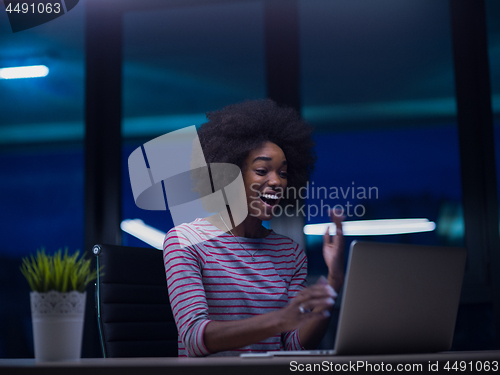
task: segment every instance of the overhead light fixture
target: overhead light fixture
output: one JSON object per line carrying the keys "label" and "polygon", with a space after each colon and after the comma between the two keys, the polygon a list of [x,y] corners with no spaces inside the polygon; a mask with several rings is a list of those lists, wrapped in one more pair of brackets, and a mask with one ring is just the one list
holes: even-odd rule
{"label": "overhead light fixture", "polygon": [[48,75],[49,71],[48,67],[44,65],[36,65],[32,66],[13,67],[5,68],[0,68],[0,79],[10,79],[31,78],[44,77]]}
{"label": "overhead light fixture", "polygon": [[[349,236],[363,236],[386,235],[403,234],[424,232],[433,231],[436,227],[435,223],[426,219],[388,219],[386,220],[375,220],[351,221],[343,222],[342,226],[344,235]],[[328,227],[330,228],[330,234],[335,235],[335,228],[333,223],[325,223],[321,224],[311,224],[304,226],[303,232],[307,235],[324,235]]]}
{"label": "overhead light fixture", "polygon": [[[376,220],[352,221],[342,222],[344,236],[364,236],[387,235],[416,233],[433,231],[436,227],[435,223],[426,219],[386,219],[382,220]],[[157,249],[163,250],[163,243],[166,233],[146,224],[141,219],[127,219],[122,221],[120,226],[123,231],[139,239]],[[324,235],[328,226],[330,229],[330,234],[335,235],[334,223],[325,223],[323,224],[311,224],[304,226],[303,232],[307,235]]]}
{"label": "overhead light fixture", "polygon": [[140,219],[126,219],[121,222],[120,228],[125,232],[145,242],[155,248],[163,251],[163,243],[166,233],[159,230],[146,224]]}

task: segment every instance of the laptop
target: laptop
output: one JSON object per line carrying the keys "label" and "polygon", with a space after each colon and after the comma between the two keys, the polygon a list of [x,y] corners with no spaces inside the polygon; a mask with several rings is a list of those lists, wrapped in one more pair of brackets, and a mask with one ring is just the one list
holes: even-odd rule
{"label": "laptop", "polygon": [[255,354],[246,354],[241,356],[285,356],[330,355],[423,353],[446,351],[451,348],[459,303],[466,258],[466,248],[460,248],[364,242],[353,241],[351,246],[335,341],[335,348],[331,350],[291,351],[277,351]]}

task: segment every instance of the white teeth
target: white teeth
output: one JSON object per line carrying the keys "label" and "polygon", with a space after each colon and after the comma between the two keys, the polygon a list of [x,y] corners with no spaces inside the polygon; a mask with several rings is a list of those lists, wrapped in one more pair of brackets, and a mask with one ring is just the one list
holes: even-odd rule
{"label": "white teeth", "polygon": [[276,195],[266,194],[263,194],[262,197],[269,199],[276,199],[274,200],[278,199],[278,196]]}

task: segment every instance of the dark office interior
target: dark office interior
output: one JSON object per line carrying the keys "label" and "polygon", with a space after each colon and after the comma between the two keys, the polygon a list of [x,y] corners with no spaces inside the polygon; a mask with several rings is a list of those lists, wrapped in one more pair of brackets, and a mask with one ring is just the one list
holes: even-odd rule
{"label": "dark office interior", "polygon": [[[95,242],[143,247],[150,246],[120,229],[121,220],[138,218],[166,233],[173,225],[169,212],[140,210],[134,202],[126,163],[131,152],[149,140],[171,131],[205,122],[206,112],[249,99],[271,98],[281,105],[294,106],[313,127],[318,159],[310,184],[328,187],[376,187],[377,194],[370,197],[348,196],[331,203],[363,205],[363,215],[352,215],[345,220],[425,218],[437,224],[435,230],[423,233],[357,237],[346,237],[347,246],[354,239],[398,243],[466,247],[468,256],[452,350],[489,350],[500,349],[500,255],[498,183],[500,172],[500,3],[496,0],[374,0],[142,0],[81,0],[70,12],[48,23],[13,34],[4,11],[0,16],[0,68],[43,64],[51,70],[46,77],[27,79],[0,79],[0,203],[2,216],[0,251],[0,358],[34,358],[28,284],[19,270],[22,258],[44,247],[48,253],[61,249],[90,251]],[[92,288],[88,290],[82,357],[101,357]],[[324,273],[320,237],[300,234],[306,246],[311,280]],[[329,221],[324,215],[305,216],[303,225]],[[319,199],[310,197],[307,204],[319,204]],[[333,344],[325,338],[323,347]]]}

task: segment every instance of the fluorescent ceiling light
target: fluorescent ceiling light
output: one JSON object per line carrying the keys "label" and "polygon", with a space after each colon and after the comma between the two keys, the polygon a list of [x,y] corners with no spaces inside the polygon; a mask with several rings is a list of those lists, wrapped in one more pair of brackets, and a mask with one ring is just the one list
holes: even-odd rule
{"label": "fluorescent ceiling light", "polygon": [[[425,219],[390,219],[386,220],[372,220],[343,222],[343,231],[345,236],[362,236],[385,235],[415,233],[433,231],[436,227],[435,223]],[[166,233],[159,230],[146,224],[141,219],[127,219],[122,221],[120,226],[123,231],[141,240],[155,248],[161,250],[163,249],[163,243]],[[322,224],[312,224],[304,226],[303,232],[307,235],[324,235],[328,226],[333,236],[335,233],[332,222]]]}
{"label": "fluorescent ceiling light", "polygon": [[34,66],[13,67],[5,68],[0,69],[0,79],[10,79],[29,78],[44,77],[48,75],[49,71],[48,67],[44,65],[38,65]]}
{"label": "fluorescent ceiling light", "polygon": [[[390,219],[386,220],[375,220],[351,221],[343,222],[343,233],[347,236],[362,236],[385,235],[402,234],[424,232],[432,231],[436,228],[436,224],[426,219]],[[323,235],[326,231],[328,226],[330,229],[330,234],[335,235],[334,223],[325,223],[323,224],[312,224],[304,226],[303,232],[307,235]]]}
{"label": "fluorescent ceiling light", "polygon": [[155,248],[163,251],[163,243],[166,233],[159,230],[146,224],[140,219],[128,219],[122,221],[120,226],[123,231],[145,242]]}

